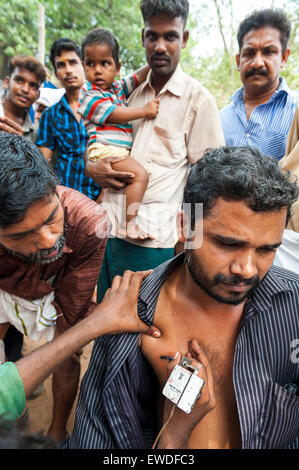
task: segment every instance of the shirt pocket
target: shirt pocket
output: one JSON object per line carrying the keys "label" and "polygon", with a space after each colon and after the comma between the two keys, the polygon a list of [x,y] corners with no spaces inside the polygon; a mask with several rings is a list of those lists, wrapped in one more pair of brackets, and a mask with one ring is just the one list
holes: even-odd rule
{"label": "shirt pocket", "polygon": [[153,137],[155,141],[154,145],[150,147],[150,160],[157,165],[164,166],[168,168],[176,168],[181,162],[185,163],[186,155],[186,146],[183,132],[174,130],[172,132],[166,129],[155,125],[154,130]]}
{"label": "shirt pocket", "polygon": [[258,436],[259,444],[258,448],[265,449],[282,449],[286,448],[295,441],[299,431],[299,397],[290,393],[277,383],[271,381],[268,385],[263,404],[258,425]]}

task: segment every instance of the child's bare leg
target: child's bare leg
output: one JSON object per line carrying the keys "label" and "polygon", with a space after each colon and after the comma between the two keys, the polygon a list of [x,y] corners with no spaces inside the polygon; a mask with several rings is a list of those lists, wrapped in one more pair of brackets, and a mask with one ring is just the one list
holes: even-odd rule
{"label": "child's bare leg", "polygon": [[[143,198],[148,182],[148,174],[144,168],[137,161],[130,157],[129,157],[112,165],[113,169],[120,171],[124,171],[131,172],[135,174],[134,180],[129,184],[127,185],[125,193],[126,197],[126,236],[131,238],[144,240],[153,238],[150,234],[143,232],[133,221],[137,214],[138,208]],[[133,203],[134,211],[130,211],[130,207]]]}

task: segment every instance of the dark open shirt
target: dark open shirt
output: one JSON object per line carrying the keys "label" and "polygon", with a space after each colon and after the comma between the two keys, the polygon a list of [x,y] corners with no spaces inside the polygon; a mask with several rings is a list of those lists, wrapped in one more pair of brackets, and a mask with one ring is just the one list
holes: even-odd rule
{"label": "dark open shirt", "polygon": [[64,210],[64,215],[67,226],[65,233],[66,243],[62,257],[55,261],[46,265],[32,264],[10,254],[5,247],[0,245],[0,288],[11,294],[17,295],[25,299],[30,300],[41,298],[54,290],[55,296],[53,304],[56,308],[58,316],[57,325],[63,331],[91,312],[95,306],[91,299],[97,280],[104,253],[107,238],[100,238],[96,235],[97,229],[103,218],[98,212],[98,204],[76,191],[65,187],[57,186],[57,193]]}
{"label": "dark open shirt", "polygon": [[84,154],[86,147],[88,136],[82,119],[78,122],[64,95],[59,102],[44,111],[40,119],[36,145],[48,148],[57,153],[57,157],[55,169],[60,179],[62,185],[73,188],[84,194],[91,199],[96,200],[100,193],[101,189],[93,180],[85,175],[85,171]]}
{"label": "dark open shirt", "polygon": [[[246,302],[235,348],[233,371],[233,379],[242,436],[242,448],[250,449],[279,448],[299,449],[299,398],[283,388],[286,384],[299,382],[299,362],[298,355],[292,354],[292,342],[299,337],[299,276],[283,269],[272,267],[254,293]],[[155,420],[155,408],[157,401],[155,394],[159,387],[152,370],[142,355],[138,346],[139,334],[128,334],[104,336],[96,340],[88,370],[82,382],[73,433],[68,443],[69,448],[110,448],[131,449],[150,448],[158,431]],[[139,293],[138,310],[140,318],[148,324],[152,324],[158,298],[163,282],[178,263],[182,262],[184,253],[160,266],[143,282]]]}

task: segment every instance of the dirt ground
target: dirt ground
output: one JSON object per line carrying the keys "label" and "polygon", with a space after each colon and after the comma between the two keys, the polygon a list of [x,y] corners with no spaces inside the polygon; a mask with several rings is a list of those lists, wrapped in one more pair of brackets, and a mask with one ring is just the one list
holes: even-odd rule
{"label": "dirt ground", "polygon": [[[45,435],[51,422],[53,400],[52,395],[52,375],[44,382],[44,388],[41,394],[33,400],[27,400],[26,406],[29,412],[29,420],[27,428],[26,426],[26,431],[32,433],[43,432]],[[87,369],[93,344],[92,342],[83,349],[83,353],[81,357],[81,373],[80,382]],[[31,340],[25,336],[24,338],[23,355],[27,354],[44,343],[44,341],[38,342]],[[68,422],[67,430],[70,435],[74,426],[75,409],[77,401],[78,393]]]}

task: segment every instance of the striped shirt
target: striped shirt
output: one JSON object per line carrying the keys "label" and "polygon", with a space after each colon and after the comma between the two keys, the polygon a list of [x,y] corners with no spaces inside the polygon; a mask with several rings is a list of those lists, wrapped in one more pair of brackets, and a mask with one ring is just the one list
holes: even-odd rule
{"label": "striped shirt", "polygon": [[[272,267],[259,286],[245,304],[235,348],[233,371],[233,380],[238,411],[242,438],[242,448],[247,449],[282,448],[299,449],[299,397],[282,388],[288,383],[299,383],[299,358],[292,349],[292,344],[299,339],[299,276],[281,268]],[[96,340],[88,370],[84,377],[81,387],[73,432],[68,444],[69,448],[108,448],[131,449],[150,448],[158,432],[155,420],[155,413],[159,386],[151,368],[143,357],[138,346],[139,334],[127,333],[122,335],[104,336]],[[152,324],[159,294],[163,283],[174,268],[183,261],[184,254],[181,254],[159,266],[143,283],[139,293],[138,314],[145,323]]]}
{"label": "striped shirt", "polygon": [[83,117],[85,126],[88,133],[88,145],[98,142],[107,145],[122,147],[126,148],[130,150],[132,146],[132,126],[129,122],[122,124],[108,123],[107,120],[117,106],[127,106],[127,99],[133,91],[139,84],[137,79],[136,74],[132,74],[127,77],[119,81],[114,81],[110,90],[103,90],[94,84],[87,82],[82,87],[79,99],[79,104],[78,113]]}
{"label": "striped shirt", "polygon": [[229,146],[241,146],[248,145],[257,147],[264,154],[279,160],[285,155],[286,144],[289,130],[299,98],[299,93],[290,89],[287,84],[284,78],[280,78],[280,86],[273,94],[269,102],[260,105],[255,108],[252,113],[248,121],[243,101],[243,87],[236,91],[231,98],[231,103],[220,111],[220,116],[226,143]]}
{"label": "striped shirt", "polygon": [[82,193],[91,199],[96,200],[100,193],[101,189],[99,185],[85,175],[85,171],[84,154],[88,137],[83,121],[78,122],[72,110],[69,105],[64,95],[59,102],[45,110],[42,114],[40,120],[36,144],[41,147],[45,147],[56,152],[57,156],[55,165],[55,169],[60,179],[61,184],[76,190]]}

